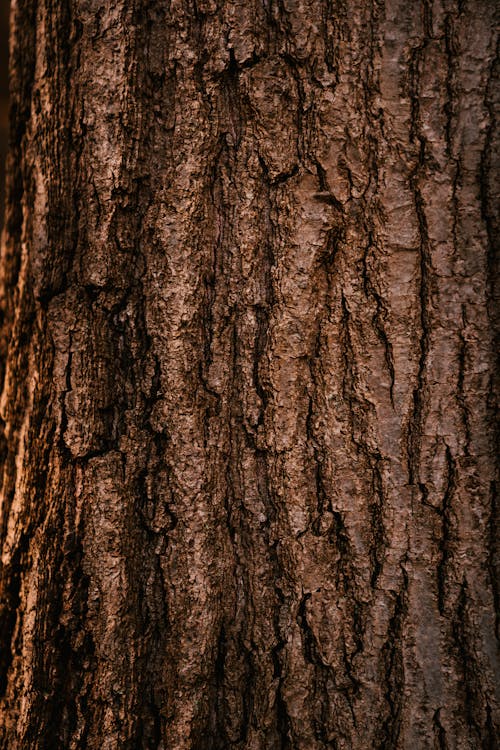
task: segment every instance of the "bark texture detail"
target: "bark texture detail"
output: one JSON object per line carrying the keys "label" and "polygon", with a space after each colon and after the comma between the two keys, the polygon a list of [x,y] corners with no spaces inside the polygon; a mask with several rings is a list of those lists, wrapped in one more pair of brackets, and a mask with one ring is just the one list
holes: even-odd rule
{"label": "bark texture detail", "polygon": [[466,750],[498,747],[498,489],[495,456],[495,353],[498,214],[494,180],[498,163],[498,63],[492,0],[57,0],[14,0],[11,13],[11,137],[6,221],[1,258],[0,748],[19,750],[225,750]]}

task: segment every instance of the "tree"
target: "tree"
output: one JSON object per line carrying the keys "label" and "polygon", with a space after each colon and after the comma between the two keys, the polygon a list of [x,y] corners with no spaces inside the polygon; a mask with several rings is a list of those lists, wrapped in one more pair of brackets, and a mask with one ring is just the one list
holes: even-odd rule
{"label": "tree", "polygon": [[0,747],[17,749],[324,750],[494,748],[499,716],[494,677],[498,659],[497,503],[494,428],[495,253],[496,64],[493,2],[364,0],[292,2],[71,0],[15,0],[11,18],[11,139],[2,261],[2,433]]}

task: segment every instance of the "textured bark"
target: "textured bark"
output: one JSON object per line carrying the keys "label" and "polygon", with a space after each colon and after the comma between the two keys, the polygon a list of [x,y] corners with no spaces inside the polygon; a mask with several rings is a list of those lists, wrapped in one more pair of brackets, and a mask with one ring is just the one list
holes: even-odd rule
{"label": "textured bark", "polygon": [[8,43],[9,21],[9,5],[5,2],[0,8],[0,232],[3,224],[3,220],[5,201],[5,162],[8,139]]}
{"label": "textured bark", "polygon": [[323,750],[495,748],[499,716],[494,672],[498,665],[498,587],[494,353],[497,208],[494,183],[498,139],[494,2],[456,0],[224,0],[14,0],[11,23],[11,138],[6,225],[2,250],[1,421],[0,746],[8,749]]}

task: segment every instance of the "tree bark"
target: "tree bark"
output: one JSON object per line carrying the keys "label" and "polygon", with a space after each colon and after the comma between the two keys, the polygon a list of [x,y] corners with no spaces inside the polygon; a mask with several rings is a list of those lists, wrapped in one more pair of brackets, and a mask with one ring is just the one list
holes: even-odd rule
{"label": "tree bark", "polygon": [[14,0],[11,15],[11,139],[2,260],[1,399],[0,747],[5,749],[324,750],[495,748],[498,725],[498,497],[495,455],[495,243],[498,219],[494,179],[498,155],[495,4],[486,0],[338,0],[142,0]]}

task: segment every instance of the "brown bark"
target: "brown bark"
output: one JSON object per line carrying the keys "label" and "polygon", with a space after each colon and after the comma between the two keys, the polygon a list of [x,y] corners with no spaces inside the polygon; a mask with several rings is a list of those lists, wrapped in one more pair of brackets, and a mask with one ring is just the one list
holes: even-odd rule
{"label": "brown bark", "polygon": [[495,677],[498,661],[497,499],[494,442],[495,237],[498,216],[494,188],[497,139],[495,3],[486,1],[306,0],[171,0],[15,0],[11,24],[11,143],[2,262],[2,374],[0,638],[0,748],[323,750],[495,748],[499,716]]}

